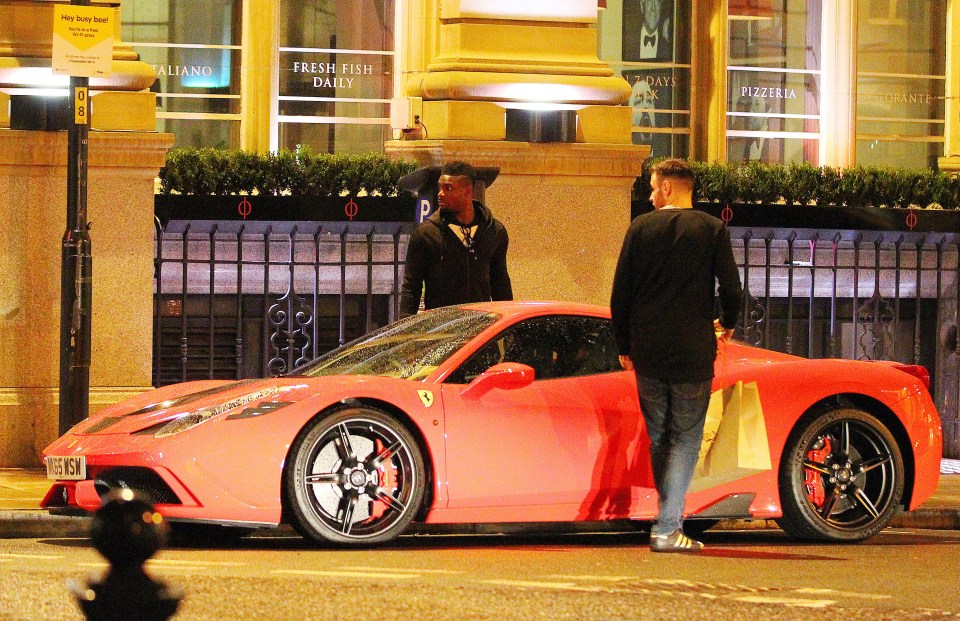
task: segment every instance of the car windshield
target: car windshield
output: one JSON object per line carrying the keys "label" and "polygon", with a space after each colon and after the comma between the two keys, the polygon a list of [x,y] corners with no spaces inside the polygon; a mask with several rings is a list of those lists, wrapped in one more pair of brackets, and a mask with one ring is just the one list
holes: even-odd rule
{"label": "car windshield", "polygon": [[452,307],[445,307],[411,316],[371,332],[292,371],[289,375],[313,377],[333,375],[373,375],[415,380],[424,379],[446,359],[499,318],[498,314]]}

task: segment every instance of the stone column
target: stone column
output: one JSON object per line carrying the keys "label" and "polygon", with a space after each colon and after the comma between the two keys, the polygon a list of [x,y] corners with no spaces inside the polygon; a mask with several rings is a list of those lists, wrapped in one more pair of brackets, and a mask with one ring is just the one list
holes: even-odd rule
{"label": "stone column", "polygon": [[241,149],[264,153],[278,148],[278,132],[272,120],[277,114],[277,102],[273,94],[277,89],[279,78],[279,53],[277,44],[279,36],[279,0],[244,0],[242,6],[244,27],[242,35],[241,120],[240,125]]}
{"label": "stone column", "polygon": [[960,0],[948,0],[947,11],[946,79],[945,124],[945,146],[944,157],[939,159],[939,169],[960,174]]}
{"label": "stone column", "polygon": [[[58,435],[60,283],[60,248],[66,220],[67,133],[2,130],[0,134],[0,467],[36,466],[42,449]],[[90,407],[91,413],[150,388],[152,363],[153,223],[154,179],[173,140],[170,134],[130,132],[90,132],[88,208],[93,251],[92,350],[90,376]]]}
{"label": "stone column", "polygon": [[404,59],[407,78],[400,96],[410,98],[410,106],[421,120],[425,139],[503,140],[506,134],[505,109],[536,105],[540,109],[578,109],[578,142],[630,142],[630,110],[624,106],[630,95],[630,85],[597,57],[597,0],[569,0],[563,3],[546,0],[451,0],[438,4],[436,0],[408,0],[409,18],[405,37],[413,46]]}
{"label": "stone column", "polygon": [[693,4],[692,21],[693,53],[691,61],[691,88],[690,159],[712,162],[726,161],[727,65],[727,0],[700,0]]}
{"label": "stone column", "polygon": [[550,144],[495,141],[451,141],[396,141],[388,144],[387,152],[395,157],[415,160],[422,166],[431,166],[454,160],[465,160],[476,166],[498,166],[501,173],[485,193],[486,203],[507,228],[510,240],[508,263],[516,300],[563,300],[608,305],[614,270],[624,235],[630,220],[630,191],[649,152],[649,146],[577,144]]}
{"label": "stone column", "polygon": [[821,97],[821,132],[824,137],[821,141],[820,164],[837,167],[854,166],[856,157],[856,137],[857,33],[857,2],[853,0],[825,0],[823,7],[822,41],[820,58],[825,59],[821,67],[822,92]]}

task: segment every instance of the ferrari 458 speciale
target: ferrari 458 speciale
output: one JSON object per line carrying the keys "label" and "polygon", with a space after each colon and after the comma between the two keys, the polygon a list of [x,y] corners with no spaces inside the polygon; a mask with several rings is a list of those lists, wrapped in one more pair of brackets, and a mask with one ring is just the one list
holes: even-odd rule
{"label": "ferrari 458 speciale", "polygon": [[[239,533],[287,523],[311,541],[351,546],[384,543],[421,524],[594,521],[626,520],[647,525],[656,516],[657,500],[649,475],[649,458],[634,376],[620,367],[607,309],[582,304],[517,302],[438,308],[387,325],[278,378],[190,382],[158,388],[111,407],[81,422],[44,450],[49,477],[54,481],[41,506],[61,515],[94,512],[110,494],[127,489],[148,500],[172,525]],[[704,528],[723,518],[776,519],[787,534],[806,539],[861,541],[879,532],[899,510],[916,508],[936,490],[941,456],[941,428],[923,367],[885,362],[805,359],[736,343],[720,341],[713,389],[753,384],[762,410],[770,468],[691,492],[687,498],[688,529]]]}

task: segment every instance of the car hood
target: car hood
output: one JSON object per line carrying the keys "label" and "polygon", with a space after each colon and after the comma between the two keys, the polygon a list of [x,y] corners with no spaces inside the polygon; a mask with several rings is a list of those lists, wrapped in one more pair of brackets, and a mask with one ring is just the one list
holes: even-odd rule
{"label": "car hood", "polygon": [[230,382],[191,382],[153,390],[110,407],[78,424],[69,432],[73,435],[128,434],[143,430],[186,415],[201,413],[213,417],[223,415],[266,402],[289,402],[302,400],[308,394],[315,394],[324,387],[343,386],[344,376],[312,379],[300,378],[280,378],[245,380]]}

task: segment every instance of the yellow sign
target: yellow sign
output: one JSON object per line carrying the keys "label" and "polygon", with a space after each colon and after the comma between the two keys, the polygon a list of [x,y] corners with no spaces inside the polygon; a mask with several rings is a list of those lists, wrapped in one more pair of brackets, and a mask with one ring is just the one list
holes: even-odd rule
{"label": "yellow sign", "polygon": [[88,89],[85,87],[76,87],[74,101],[75,109],[75,124],[80,125],[84,125],[88,124],[89,113],[88,106]]}
{"label": "yellow sign", "polygon": [[76,5],[64,5],[56,4],[54,8],[54,17],[52,51],[52,73],[80,77],[96,77],[110,75],[113,52],[113,43],[115,10],[110,7],[96,7]]}

